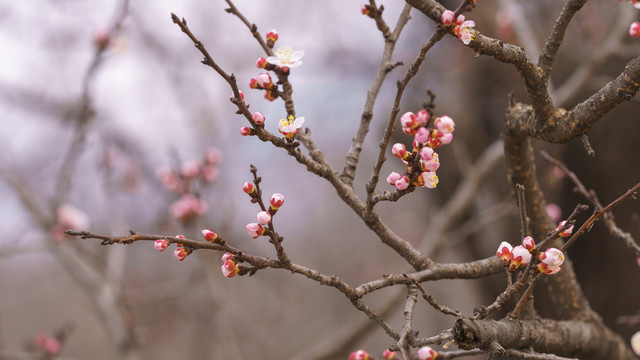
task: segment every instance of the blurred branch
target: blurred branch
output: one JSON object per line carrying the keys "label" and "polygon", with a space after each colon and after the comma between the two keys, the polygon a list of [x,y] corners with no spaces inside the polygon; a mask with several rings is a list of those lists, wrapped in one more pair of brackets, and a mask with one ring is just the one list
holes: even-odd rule
{"label": "blurred branch", "polygon": [[350,186],[352,185],[357,165],[362,148],[363,143],[368,133],[370,124],[373,117],[373,109],[380,89],[387,75],[389,74],[393,67],[391,60],[394,49],[401,32],[410,18],[409,13],[412,7],[407,4],[403,9],[396,23],[396,26],[393,32],[385,41],[385,45],[379,67],[372,84],[368,92],[359,127],[354,137],[350,148],[346,156],[346,163],[341,175],[342,180]]}
{"label": "blurred branch", "polygon": [[[636,243],[631,234],[620,229],[615,222],[612,212],[601,210],[605,208],[599,200],[594,190],[587,190],[583,183],[579,179],[575,173],[568,169],[568,167],[562,162],[554,158],[543,150],[541,153],[544,158],[564,171],[576,185],[577,191],[590,201],[599,211],[603,211],[603,222],[612,235],[624,241],[627,247],[629,247],[635,254],[637,258],[640,258],[640,246]],[[627,192],[626,196],[632,196],[633,191],[629,190],[632,192]],[[638,190],[638,184],[633,188]]]}

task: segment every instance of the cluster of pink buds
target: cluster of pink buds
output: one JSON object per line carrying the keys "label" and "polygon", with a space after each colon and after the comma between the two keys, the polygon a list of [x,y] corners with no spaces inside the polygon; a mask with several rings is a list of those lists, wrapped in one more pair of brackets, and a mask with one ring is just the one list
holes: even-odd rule
{"label": "cluster of pink buds", "polygon": [[[184,261],[187,256],[193,252],[193,248],[177,242],[177,247],[173,254],[174,258],[180,261]],[[155,250],[162,252],[166,250],[170,243],[169,239],[159,239],[154,242],[154,246]],[[185,239],[184,235],[177,235],[174,237],[181,239]]]}
{"label": "cluster of pink buds", "polygon": [[[532,255],[537,252],[535,241],[531,236],[526,236],[522,241],[522,245],[519,245],[514,248],[507,242],[502,242],[498,248],[496,254],[502,261],[505,266],[509,266],[509,271],[514,271],[522,265],[527,265],[532,259]],[[550,275],[560,271],[560,266],[564,261],[564,254],[559,250],[555,248],[548,248],[542,253],[538,254],[538,258],[541,262],[536,266],[536,271]]]}
{"label": "cluster of pink buds", "polygon": [[351,360],[370,360],[371,358],[369,354],[364,350],[360,349],[350,354],[348,359]]}
{"label": "cluster of pink buds", "polygon": [[434,350],[430,347],[428,346],[424,346],[418,350],[418,358],[421,360],[433,360],[437,358],[438,354],[438,352]]}
{"label": "cluster of pink buds", "polygon": [[522,265],[526,265],[530,262],[532,257],[531,253],[535,251],[535,243],[531,237],[528,236],[523,239],[523,245],[519,245],[514,248],[507,242],[503,241],[498,248],[496,254],[502,261],[505,266],[509,266],[509,271],[514,271]]}
{"label": "cluster of pink buds", "polygon": [[240,269],[236,262],[232,253],[227,252],[222,256],[221,260],[223,261],[223,265],[221,267],[221,271],[225,277],[229,278],[233,277],[239,273]]}
{"label": "cluster of pink buds", "polygon": [[[253,113],[251,121],[252,121],[254,126],[260,127],[264,126],[264,124],[266,120],[265,116],[260,112],[256,112],[254,113]],[[256,134],[256,130],[253,128],[244,126],[246,127],[240,127],[240,134],[243,136],[251,136]]]}
{"label": "cluster of pink buds", "polygon": [[[393,172],[387,177],[387,181],[390,185],[394,185],[399,190],[407,189],[410,185],[417,186],[421,186],[429,188],[435,188],[439,182],[436,172],[440,165],[438,155],[433,149],[452,142],[455,123],[449,116],[443,116],[435,118],[433,122],[434,129],[427,128],[430,118],[429,114],[426,110],[421,110],[416,114],[409,112],[405,113],[400,119],[404,134],[414,136],[413,147],[412,151],[408,151],[403,143],[397,143],[392,146],[392,154],[403,161],[408,168],[407,172],[403,175]],[[419,155],[420,172],[411,183],[412,173],[412,161]]]}
{"label": "cluster of pink buds", "polygon": [[[275,193],[270,198],[268,210],[259,211],[256,217],[257,223],[250,223],[246,225],[247,232],[254,239],[260,236],[267,234],[267,229],[272,220],[272,218],[277,212],[284,202],[284,196],[279,193]],[[258,199],[260,196],[253,183],[249,182],[243,183],[243,191],[253,199]]]}
{"label": "cluster of pink buds", "polygon": [[62,345],[59,339],[44,333],[36,333],[34,344],[37,352],[41,352],[48,358],[58,356],[61,350]]}
{"label": "cluster of pink buds", "polygon": [[465,16],[461,14],[454,20],[455,13],[450,10],[445,10],[441,16],[441,20],[443,25],[448,27],[453,26],[452,32],[458,37],[460,41],[467,45],[473,40],[475,33],[474,26],[475,28],[475,22],[471,20],[465,21]]}
{"label": "cluster of pink buds", "polygon": [[195,159],[183,162],[176,170],[169,167],[161,167],[157,169],[156,174],[166,190],[175,193],[180,194],[180,198],[171,205],[170,210],[173,217],[184,223],[195,217],[200,216],[208,210],[208,204],[197,197],[194,188],[207,186],[215,182],[220,176],[219,166],[222,161],[223,156],[221,151],[216,148],[208,148],[205,153],[203,159]]}
{"label": "cluster of pink buds", "polygon": [[[274,55],[266,58],[261,57],[256,60],[256,64],[257,68],[275,72],[280,75],[288,75],[291,68],[296,67],[302,64],[301,58],[304,56],[304,50],[294,51],[290,46],[282,46],[273,52]],[[272,102],[279,97],[277,86],[272,80],[270,74],[265,72],[258,75],[257,78],[252,78],[249,84],[251,88],[256,89],[265,90],[264,98]],[[266,34],[267,44],[272,49],[278,37],[278,32],[274,29]]]}
{"label": "cluster of pink buds", "polygon": [[60,242],[66,238],[65,230],[70,229],[84,230],[88,228],[89,224],[89,217],[84,212],[69,204],[66,203],[59,206],[56,211],[56,224],[51,229],[50,235],[55,241]]}

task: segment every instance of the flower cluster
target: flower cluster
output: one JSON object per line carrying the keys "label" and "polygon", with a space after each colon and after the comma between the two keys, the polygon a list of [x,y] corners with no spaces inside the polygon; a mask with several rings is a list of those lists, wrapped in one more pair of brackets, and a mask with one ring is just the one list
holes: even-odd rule
{"label": "flower cluster", "polygon": [[[393,172],[387,177],[387,181],[390,185],[394,185],[399,190],[404,190],[411,186],[423,186],[429,188],[435,188],[439,182],[436,172],[440,165],[438,155],[433,149],[452,142],[455,123],[449,116],[443,116],[435,118],[433,122],[434,129],[427,128],[430,118],[428,111],[421,110],[417,113],[407,112],[401,116],[400,120],[403,132],[408,135],[414,136],[413,147],[412,151],[408,151],[403,143],[397,143],[392,146],[392,153],[395,157],[400,158],[408,168],[407,172],[403,175]],[[419,156],[420,173],[416,175],[412,174],[413,161]]]}
{"label": "flower cluster", "polygon": [[43,358],[51,358],[55,357],[60,354],[61,349],[62,345],[59,339],[44,333],[36,334],[34,343],[36,351],[43,354]]}
{"label": "flower cluster", "polygon": [[[193,249],[178,242],[176,249],[173,254],[177,260],[182,261],[189,255],[193,252]],[[159,239],[154,242],[154,246],[155,250],[162,252],[167,249],[170,243],[169,239]],[[185,239],[184,235],[177,235],[174,237],[181,239]]]}
{"label": "flower cluster", "polygon": [[[284,197],[281,193],[276,193],[271,196],[268,210],[259,211],[256,217],[257,223],[250,223],[246,225],[247,232],[254,239],[267,234],[269,225],[272,221],[272,217],[276,214],[278,210],[284,203]],[[243,191],[249,195],[252,199],[258,199],[260,196],[253,183],[247,182],[243,184]]]}
{"label": "flower cluster", "polygon": [[59,206],[56,210],[56,224],[51,229],[50,234],[55,241],[62,242],[66,237],[65,230],[70,229],[76,229],[80,230],[87,229],[89,225],[89,217],[84,212],[69,204],[66,203]]}
{"label": "flower cluster", "polygon": [[[522,245],[513,247],[507,242],[502,242],[499,246],[496,254],[502,261],[504,265],[509,267],[509,271],[514,271],[522,265],[527,265],[532,260],[532,256],[538,253],[534,239],[530,236],[526,236],[522,241]],[[541,262],[536,265],[536,271],[549,275],[554,274],[560,271],[560,267],[564,261],[564,255],[561,250],[554,248],[548,248],[543,252],[538,254],[537,257]]]}
{"label": "flower cluster", "polygon": [[221,271],[225,277],[229,278],[233,277],[239,273],[240,269],[236,262],[232,253],[227,252],[222,256],[221,260],[223,261],[223,265],[221,267]]}
{"label": "flower cluster", "polygon": [[454,20],[455,13],[450,10],[445,10],[441,16],[441,20],[443,25],[448,27],[453,26],[452,32],[459,38],[461,42],[468,46],[473,39],[475,34],[474,26],[475,28],[475,23],[473,20],[469,20],[465,21],[465,16],[461,14]]}
{"label": "flower cluster", "polygon": [[[284,75],[288,75],[291,68],[296,67],[302,64],[301,58],[305,55],[303,50],[296,51],[292,48],[288,46],[282,46],[272,52],[274,55],[266,58],[261,57],[256,60],[256,65],[259,69],[263,69],[269,71],[274,71],[278,74]],[[268,72],[258,74],[257,78],[252,78],[249,84],[251,88],[256,89],[265,90],[264,98],[272,102],[279,97],[277,85],[273,82]],[[274,29],[267,33],[266,37],[268,46],[272,49],[278,38],[278,32]]]}
{"label": "flower cluster", "polygon": [[196,189],[212,184],[218,179],[220,174],[219,167],[223,157],[222,152],[216,148],[208,148],[205,153],[203,159],[195,159],[183,162],[176,170],[169,167],[161,167],[157,169],[156,174],[166,190],[180,195],[179,199],[174,202],[170,208],[171,215],[178,220],[185,223],[193,218],[203,214],[209,209],[207,203],[196,196]]}

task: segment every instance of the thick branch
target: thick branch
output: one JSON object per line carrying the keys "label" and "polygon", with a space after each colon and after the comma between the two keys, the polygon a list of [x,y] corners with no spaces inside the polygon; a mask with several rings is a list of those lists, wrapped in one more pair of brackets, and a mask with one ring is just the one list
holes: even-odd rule
{"label": "thick branch", "polygon": [[454,327],[454,331],[456,343],[460,348],[469,350],[474,348],[487,349],[495,343],[505,349],[525,349],[532,348],[536,351],[544,353],[551,353],[565,357],[573,357],[583,359],[611,359],[626,360],[637,359],[628,348],[617,341],[617,336],[607,328],[590,322],[574,321],[557,321],[544,319],[527,321],[458,319]]}

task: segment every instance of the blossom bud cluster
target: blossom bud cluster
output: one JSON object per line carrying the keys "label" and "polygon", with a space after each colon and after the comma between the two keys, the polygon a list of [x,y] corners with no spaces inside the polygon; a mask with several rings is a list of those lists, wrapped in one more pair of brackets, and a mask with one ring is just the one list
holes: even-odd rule
{"label": "blossom bud cluster", "polygon": [[[414,136],[413,147],[411,151],[407,150],[406,146],[401,143],[397,143],[392,146],[392,154],[401,160],[408,168],[407,172],[403,175],[393,172],[387,177],[387,181],[390,185],[394,185],[399,190],[404,190],[411,186],[421,186],[429,188],[435,188],[439,182],[436,172],[440,165],[438,155],[433,149],[452,142],[455,123],[449,116],[443,116],[435,118],[433,122],[434,129],[427,128],[430,118],[429,114],[426,110],[421,110],[417,113],[408,112],[401,116],[400,120],[403,132],[408,135]],[[419,155],[420,172],[412,182],[412,161]]]}
{"label": "blossom bud cluster", "polygon": [[216,148],[210,148],[205,151],[203,159],[194,159],[186,161],[179,165],[178,169],[173,169],[167,166],[161,167],[156,170],[156,175],[166,190],[180,195],[179,199],[174,202],[169,209],[172,216],[181,222],[185,223],[192,219],[205,213],[208,209],[208,204],[196,195],[197,189],[210,185],[216,181],[219,177],[220,172],[219,167],[223,158],[222,152]]}
{"label": "blossom bud cluster", "polygon": [[[176,249],[173,254],[176,259],[182,262],[187,256],[193,252],[193,249],[182,244],[178,243]],[[166,250],[170,243],[169,239],[159,239],[154,242],[154,248],[158,251],[162,252],[162,251]],[[174,237],[181,239],[185,239],[183,235],[177,235]]]}
{"label": "blossom bud cluster", "polygon": [[51,336],[47,334],[41,332],[36,334],[34,342],[36,352],[41,354],[43,358],[51,358],[55,357],[60,354],[62,347],[60,340],[55,336]]}
{"label": "blossom bud cluster", "polygon": [[455,13],[450,10],[445,10],[441,16],[441,20],[443,25],[448,27],[453,26],[452,32],[458,37],[460,41],[467,45],[473,40],[475,33],[474,26],[475,28],[475,23],[473,20],[469,20],[465,21],[465,16],[461,14],[454,20]]}
{"label": "blossom bud cluster", "polygon": [[[522,241],[522,245],[512,247],[509,243],[504,241],[500,244],[496,253],[505,266],[509,266],[509,270],[513,272],[522,265],[528,265],[532,258],[537,252],[535,241],[531,236],[526,236]],[[536,254],[539,262],[535,268],[538,272],[549,275],[554,274],[560,271],[560,267],[564,261],[564,255],[561,250],[554,248],[547,248],[544,252]],[[562,232],[569,232],[565,236],[569,236],[573,227]],[[558,228],[562,227],[565,222],[561,222]]]}
{"label": "blossom bud cluster", "polygon": [[[249,235],[254,239],[267,234],[267,229],[272,220],[272,218],[277,212],[284,202],[284,196],[279,193],[275,193],[270,198],[268,210],[259,211],[256,217],[257,223],[250,223],[246,225],[246,229]],[[245,182],[242,187],[244,192],[249,195],[253,199],[259,199],[261,194],[260,195],[252,182]]]}
{"label": "blossom bud cluster", "polygon": [[231,278],[238,274],[241,271],[232,253],[227,252],[223,255],[221,259],[223,263],[221,267],[221,271],[225,277]]}
{"label": "blossom bud cluster", "polygon": [[[294,51],[290,46],[282,46],[273,51],[273,55],[266,58],[261,57],[256,60],[256,68],[263,69],[269,71],[274,71],[280,75],[286,76],[290,73],[290,68],[296,67],[302,64],[301,58],[304,56],[304,50]],[[272,102],[279,97],[277,86],[273,81],[269,73],[263,72],[256,77],[251,79],[249,84],[251,88],[256,89],[265,90],[264,98]],[[272,49],[278,37],[278,32],[274,29],[268,32],[266,36],[267,40],[267,46]]]}

